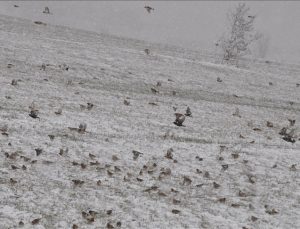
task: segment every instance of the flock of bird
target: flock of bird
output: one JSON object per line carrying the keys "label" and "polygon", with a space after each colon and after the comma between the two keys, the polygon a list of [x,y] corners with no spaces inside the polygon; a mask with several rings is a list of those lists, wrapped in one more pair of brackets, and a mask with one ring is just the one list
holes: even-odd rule
{"label": "flock of bird", "polygon": [[[294,128],[296,120],[289,119],[289,125],[281,129],[279,133],[285,141],[293,143],[296,141]],[[186,118],[193,118],[191,109],[188,105],[184,113],[175,113],[175,120],[173,124],[179,127],[184,127],[183,123],[185,122]],[[156,163],[152,163],[148,165],[145,164],[138,174],[141,176],[135,179],[139,182],[144,180],[140,177],[145,173],[152,174],[158,167]],[[86,211],[82,211],[82,217],[89,223],[93,223],[99,212],[92,210],[88,210]],[[149,193],[156,192],[160,196],[166,196],[167,194],[160,190],[159,186],[153,185],[145,189],[144,192]],[[30,107],[29,116],[34,119],[39,119],[39,111],[33,102]],[[82,134],[87,132],[87,123],[80,123],[78,128],[68,127],[71,130]],[[172,172],[170,168],[161,168],[158,179],[162,180],[166,177],[170,176]],[[166,159],[171,160],[176,164],[178,160],[174,159],[174,149],[169,148],[164,156]],[[183,175],[181,185],[186,186],[190,185],[194,182],[191,177]],[[82,110],[92,110],[95,104],[89,103],[79,105]],[[136,150],[132,150],[132,159],[135,161],[144,154]],[[277,209],[266,207],[266,212],[270,215],[279,214]],[[206,178],[211,178],[211,174],[207,171],[201,171],[197,168],[197,173],[202,175]],[[115,227],[110,221],[106,225],[107,228],[121,227],[121,221],[116,221]],[[156,87],[151,88],[151,92],[154,94],[159,94],[158,87],[161,87],[161,82],[157,82]],[[73,179],[72,181],[75,186],[80,186],[84,185],[84,181],[79,179]],[[115,171],[120,171],[120,167],[114,166],[111,172],[108,168],[107,172],[108,176],[112,176]],[[221,184],[216,181],[212,181],[212,187],[217,190],[221,187]],[[72,166],[79,166],[83,169],[85,169],[87,165],[82,163],[73,162]],[[242,116],[238,108],[235,111],[232,115],[240,119]],[[256,179],[253,175],[249,175],[249,181],[252,185],[256,183]],[[35,150],[37,157],[44,152],[41,148],[36,148]],[[70,66],[63,64],[59,66],[62,70],[68,71]],[[149,6],[144,6],[148,13],[154,12],[154,8]],[[6,154],[7,158],[13,159],[17,157],[17,154],[11,153],[13,154]],[[173,197],[172,202],[175,206],[179,204],[181,200],[174,198]],[[248,195],[244,192],[240,190],[237,194],[240,197],[245,197]],[[227,201],[225,197],[220,197],[217,201],[224,204]],[[37,219],[32,220],[31,224],[34,225],[39,223],[41,219],[37,217]],[[127,173],[124,177],[124,182],[128,181],[132,175]],[[175,208],[170,211],[174,214],[179,214],[181,210]],[[18,85],[18,80],[13,79],[11,83],[12,87]],[[42,64],[40,70],[46,72],[47,64]],[[222,168],[225,172],[229,167],[229,164],[222,164]],[[62,109],[60,108],[54,112],[58,116],[62,114]],[[50,14],[49,8],[45,6],[43,13]],[[126,98],[123,103],[127,106],[130,106],[130,101]],[[3,135],[7,134],[7,128],[1,128],[2,133]],[[273,123],[268,121],[266,125],[270,128],[273,128]],[[114,154],[111,160],[116,161],[120,159]],[[65,154],[68,149],[65,150],[61,149],[59,153],[61,155]],[[236,159],[240,156],[236,153],[232,153],[232,157]],[[251,219],[254,222],[258,220],[257,216],[252,216]],[[224,146],[220,146],[220,153],[224,151],[226,147]],[[150,49],[145,49],[145,54],[150,55]],[[17,181],[11,178],[10,182],[14,185]],[[222,79],[218,77],[216,82],[223,83]],[[111,215],[113,210],[107,210],[106,214]],[[95,159],[95,155],[89,154],[90,159]],[[203,158],[197,156],[196,159],[202,162]],[[49,135],[49,139],[53,140],[55,136],[53,135]],[[79,228],[75,223],[72,227],[74,229]],[[225,159],[220,156],[218,160],[222,161]],[[101,181],[97,180],[97,185],[101,185]],[[170,192],[179,192],[172,188]],[[258,131],[261,129],[255,127],[253,130]],[[14,170],[19,168],[13,165],[12,168]],[[90,165],[96,164],[99,162],[91,162]],[[236,205],[232,204],[231,207],[239,207]],[[295,165],[293,165],[291,169],[295,169]],[[22,167],[23,170],[26,170],[26,167]],[[176,95],[175,90],[172,95]],[[34,160],[30,163],[35,163]],[[176,111],[177,107],[173,109]]]}
{"label": "flock of bird", "polygon": [[[154,11],[154,8],[149,6],[146,6],[144,7],[148,13],[150,13]],[[43,11],[42,13],[47,14],[51,14],[50,11],[49,7],[47,6],[46,6]],[[15,4],[14,3],[14,7],[17,8],[20,6]]]}

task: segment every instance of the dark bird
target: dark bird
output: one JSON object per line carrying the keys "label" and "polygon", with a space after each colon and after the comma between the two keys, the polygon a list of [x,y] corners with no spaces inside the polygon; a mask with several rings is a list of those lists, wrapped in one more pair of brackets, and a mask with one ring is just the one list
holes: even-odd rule
{"label": "dark bird", "polygon": [[185,116],[192,117],[192,115],[191,111],[189,107],[187,107]]}
{"label": "dark bird", "polygon": [[35,21],[34,23],[38,25],[45,25],[47,24],[40,21]]}
{"label": "dark bird", "polygon": [[288,128],[284,127],[280,130],[279,134],[282,135],[286,135],[287,133],[287,129]]}
{"label": "dark bird", "polygon": [[134,150],[132,151],[133,155],[133,159],[135,160],[142,154],[144,154],[138,151]]}
{"label": "dark bird", "polygon": [[18,5],[14,5],[15,8],[20,7]]}
{"label": "dark bird", "polygon": [[213,182],[213,187],[217,189],[217,188],[221,187],[219,186],[221,185],[215,182]]}
{"label": "dark bird", "polygon": [[40,148],[36,148],[35,150],[36,152],[37,157],[38,156],[44,151]]}
{"label": "dark bird", "polygon": [[180,210],[174,209],[172,211],[173,214],[179,214],[180,212]]}
{"label": "dark bird", "polygon": [[9,63],[7,66],[7,68],[11,68],[15,65]]}
{"label": "dark bird", "polygon": [[33,220],[32,219],[31,224],[34,225],[39,223],[41,219],[39,218]]}
{"label": "dark bird", "polygon": [[154,94],[160,93],[159,92],[157,89],[153,88],[151,88],[151,92]]}
{"label": "dark bird", "polygon": [[185,120],[185,115],[179,113],[175,113],[176,118],[174,122],[175,125],[180,126],[184,126],[182,125]]}
{"label": "dark bird", "polygon": [[188,176],[184,176],[183,179],[183,185],[189,185],[193,182],[192,181]]}
{"label": "dark bird", "polygon": [[45,7],[45,8],[43,12],[45,14],[50,14],[50,12],[49,7]]}
{"label": "dark bird", "polygon": [[173,159],[173,152],[172,154],[173,150],[174,149],[170,148],[167,150],[167,152],[165,156],[167,159]]}
{"label": "dark bird", "polygon": [[39,118],[38,115],[38,111],[36,110],[31,110],[29,114],[30,117],[35,118],[33,119]]}
{"label": "dark bird", "polygon": [[158,106],[158,104],[154,102],[150,102],[147,104],[154,106]]}
{"label": "dark bird", "polygon": [[13,79],[11,83],[11,85],[16,86],[17,84],[17,80],[15,79]]}
{"label": "dark bird", "polygon": [[87,109],[90,110],[94,107],[93,103],[87,103]]}
{"label": "dark bird", "polygon": [[85,182],[80,180],[74,179],[76,180],[72,180],[72,181],[74,184],[75,185],[81,185]]}
{"label": "dark bird", "polygon": [[44,63],[41,65],[41,69],[39,69],[45,71],[46,69],[46,65]]}
{"label": "dark bird", "polygon": [[78,130],[79,133],[85,133],[86,132],[87,124],[83,123],[80,123]]}
{"label": "dark bird", "polygon": [[54,112],[56,115],[61,115],[62,113],[62,108],[59,108],[58,110]]}
{"label": "dark bird", "polygon": [[241,116],[238,108],[236,108],[235,113],[234,111],[233,116],[235,116],[241,118]]}
{"label": "dark bird", "polygon": [[82,213],[82,217],[88,221],[90,223],[94,222],[95,220],[95,215],[89,211],[89,213],[83,212]]}
{"label": "dark bird", "polygon": [[114,227],[109,221],[106,225],[106,228],[111,229],[115,228]]}
{"label": "dark bird", "polygon": [[225,170],[227,170],[229,166],[228,164],[224,164],[223,166],[222,164],[222,168]]}
{"label": "dark bird", "polygon": [[274,126],[272,122],[268,121],[267,122],[267,127],[273,128],[272,127]]}
{"label": "dark bird", "polygon": [[153,10],[155,9],[149,6],[145,6],[144,8],[146,9],[148,13],[151,13],[151,11],[155,11]]}
{"label": "dark bird", "polygon": [[150,54],[150,50],[148,49],[144,49],[144,51],[148,56]]}
{"label": "dark bird", "polygon": [[295,143],[296,140],[290,135],[285,135],[282,139],[288,142]]}
{"label": "dark bird", "polygon": [[288,120],[290,124],[290,126],[294,126],[295,125],[295,121],[297,120],[288,119]]}

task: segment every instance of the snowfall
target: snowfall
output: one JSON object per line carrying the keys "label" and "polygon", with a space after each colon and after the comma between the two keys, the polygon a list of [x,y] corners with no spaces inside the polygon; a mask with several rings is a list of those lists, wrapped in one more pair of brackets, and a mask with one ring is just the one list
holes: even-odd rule
{"label": "snowfall", "polygon": [[[274,61],[244,59],[238,67],[222,64],[215,55],[161,44],[156,44],[104,34],[95,33],[4,16],[0,16],[0,63],[1,67],[0,86],[0,228],[164,228],[184,228],[293,229],[300,228],[300,139],[300,64],[279,63]],[[188,106],[193,115],[187,116],[182,126],[174,125],[175,113],[185,113]],[[284,140],[279,133],[283,127],[293,130],[294,143]],[[86,126],[86,130],[79,131],[79,125]],[[150,53],[146,54],[144,49],[149,49]],[[37,116],[30,116],[32,110]],[[296,120],[294,125],[289,120]]]}

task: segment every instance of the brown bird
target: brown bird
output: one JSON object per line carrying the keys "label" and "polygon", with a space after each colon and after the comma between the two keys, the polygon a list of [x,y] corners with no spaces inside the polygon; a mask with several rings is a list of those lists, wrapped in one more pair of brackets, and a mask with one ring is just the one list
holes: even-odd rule
{"label": "brown bird", "polygon": [[182,125],[185,120],[185,115],[179,113],[175,113],[176,119],[174,122],[175,125],[180,126],[184,126]]}

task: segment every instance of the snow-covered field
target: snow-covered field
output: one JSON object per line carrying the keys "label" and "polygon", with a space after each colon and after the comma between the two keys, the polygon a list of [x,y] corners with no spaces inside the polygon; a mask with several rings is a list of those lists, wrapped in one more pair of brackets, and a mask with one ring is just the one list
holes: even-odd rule
{"label": "snow-covered field", "polygon": [[[1,146],[0,163],[0,228],[179,228],[238,228],[242,229],[272,228],[295,229],[300,227],[300,140],[300,116],[300,65],[296,65],[259,61],[244,62],[244,69],[215,64],[212,56],[177,48],[55,26],[35,24],[29,21],[0,16],[0,61],[1,68],[0,87],[0,142]],[[289,125],[288,119],[296,119],[295,134],[297,138],[294,144],[283,140],[278,131]],[[193,117],[187,117],[183,127],[174,126],[175,112],[184,113],[189,105]],[[30,108],[33,104],[39,112],[37,120],[29,116]],[[74,130],[81,122],[88,125],[85,134]],[[144,48],[150,49],[150,55],[145,55]],[[95,105],[87,110],[87,102]],[[151,88],[157,89],[158,93],[153,93]],[[60,108],[63,113],[55,114]],[[11,84],[15,78],[17,85]],[[237,108],[240,114],[234,115]],[[218,76],[222,82],[217,81]]]}

